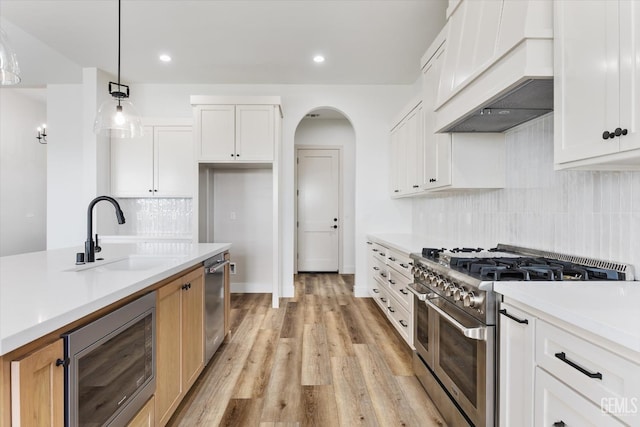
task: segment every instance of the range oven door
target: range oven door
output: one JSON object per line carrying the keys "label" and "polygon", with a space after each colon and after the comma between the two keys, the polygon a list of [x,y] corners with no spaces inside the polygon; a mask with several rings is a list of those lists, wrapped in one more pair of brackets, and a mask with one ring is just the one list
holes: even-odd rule
{"label": "range oven door", "polygon": [[434,337],[433,320],[430,316],[430,311],[425,302],[426,300],[438,296],[426,287],[418,283],[412,283],[407,286],[408,290],[414,294],[414,344],[416,351],[424,362],[432,369],[434,368],[434,359],[435,355],[433,337]]}
{"label": "range oven door", "polygon": [[432,315],[433,322],[434,371],[437,377],[475,426],[494,426],[495,388],[494,368],[495,350],[495,327],[486,325],[441,298],[426,299],[425,303]]}

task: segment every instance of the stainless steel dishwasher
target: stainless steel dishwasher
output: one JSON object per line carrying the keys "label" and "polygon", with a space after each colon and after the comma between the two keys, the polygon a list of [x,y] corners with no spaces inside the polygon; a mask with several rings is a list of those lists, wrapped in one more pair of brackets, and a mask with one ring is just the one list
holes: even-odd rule
{"label": "stainless steel dishwasher", "polygon": [[204,261],[205,283],[205,364],[209,364],[208,363],[224,339],[224,288],[226,268],[224,267],[230,262],[224,258],[227,251],[214,256]]}

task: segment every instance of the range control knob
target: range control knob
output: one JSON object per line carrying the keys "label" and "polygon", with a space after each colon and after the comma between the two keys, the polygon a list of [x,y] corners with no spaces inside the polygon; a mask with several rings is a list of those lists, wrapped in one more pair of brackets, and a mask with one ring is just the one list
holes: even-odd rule
{"label": "range control knob", "polygon": [[453,294],[454,301],[462,301],[464,297],[467,293],[464,289],[465,288],[456,288]]}
{"label": "range control knob", "polygon": [[470,308],[478,307],[482,302],[482,297],[480,296],[475,295],[474,292],[468,292],[463,298],[463,305],[466,307],[472,307]]}
{"label": "range control knob", "polygon": [[455,292],[458,288],[453,284],[449,283],[449,284],[445,286],[445,295],[449,297],[455,296],[454,295]]}

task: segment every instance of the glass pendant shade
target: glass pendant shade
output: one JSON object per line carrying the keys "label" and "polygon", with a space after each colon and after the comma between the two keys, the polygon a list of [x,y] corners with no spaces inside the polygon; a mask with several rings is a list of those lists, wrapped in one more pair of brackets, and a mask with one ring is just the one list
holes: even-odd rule
{"label": "glass pendant shade", "polygon": [[121,138],[132,138],[142,136],[143,132],[143,127],[141,118],[131,102],[125,99],[110,98],[99,107],[94,124],[94,133],[98,134],[107,130],[111,131],[111,135]]}
{"label": "glass pendant shade", "polygon": [[0,29],[0,85],[13,85],[18,83],[21,81],[19,65],[16,56],[11,47],[7,36],[4,31]]}

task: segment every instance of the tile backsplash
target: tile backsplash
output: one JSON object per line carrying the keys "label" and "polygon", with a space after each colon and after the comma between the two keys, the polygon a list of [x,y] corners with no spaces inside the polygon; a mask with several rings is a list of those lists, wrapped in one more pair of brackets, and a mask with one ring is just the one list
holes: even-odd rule
{"label": "tile backsplash", "polygon": [[640,274],[640,172],[553,171],[553,115],[546,115],[506,133],[506,161],[507,187],[503,189],[467,192],[455,192],[421,197],[413,199],[413,233],[427,237],[435,246],[479,246],[487,248],[503,243],[633,264],[636,275]]}
{"label": "tile backsplash", "polygon": [[180,238],[190,238],[192,234],[193,204],[191,198],[122,198],[118,201],[126,216],[126,223],[116,228],[116,235],[127,235],[153,237]]}

